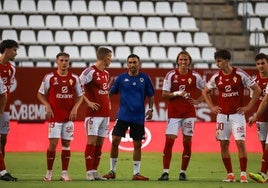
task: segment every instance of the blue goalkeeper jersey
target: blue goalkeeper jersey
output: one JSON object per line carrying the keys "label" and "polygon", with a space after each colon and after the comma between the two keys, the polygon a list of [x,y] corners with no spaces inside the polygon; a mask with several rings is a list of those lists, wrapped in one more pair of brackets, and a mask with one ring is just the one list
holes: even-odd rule
{"label": "blue goalkeeper jersey", "polygon": [[131,76],[127,73],[120,74],[115,80],[113,84],[110,89],[110,93],[113,94],[119,94],[120,96],[120,102],[117,117],[118,119],[133,123],[144,124],[145,118],[145,103],[146,97],[152,97],[154,94],[154,90],[150,77],[146,74],[140,72],[137,76]]}

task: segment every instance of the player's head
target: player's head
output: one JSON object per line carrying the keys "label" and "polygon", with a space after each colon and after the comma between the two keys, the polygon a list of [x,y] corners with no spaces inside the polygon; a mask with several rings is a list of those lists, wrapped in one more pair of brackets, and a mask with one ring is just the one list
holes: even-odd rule
{"label": "player's head", "polygon": [[229,51],[225,49],[221,49],[219,50],[214,53],[214,59],[217,60],[215,59],[220,59],[229,60],[230,62],[231,58],[231,54],[230,51]]}
{"label": "player's head", "polygon": [[96,54],[98,62],[99,61],[103,62],[106,68],[107,67],[110,65],[112,58],[112,50],[108,49],[110,48],[102,47],[102,46],[98,48]]}
{"label": "player's head", "polygon": [[3,54],[5,53],[6,55],[9,59],[9,60],[13,60],[17,54],[18,44],[16,41],[9,39],[5,39],[7,40],[3,40],[0,44],[0,53]]}
{"label": "player's head", "polygon": [[267,55],[263,53],[260,53],[256,55],[255,58],[256,68],[258,69],[259,73],[263,74],[267,74],[268,72],[268,57]]}
{"label": "player's head", "polygon": [[138,55],[134,54],[130,54],[127,58],[127,66],[129,70],[129,74],[133,75],[137,75],[139,71],[140,67],[140,57]]}
{"label": "player's head", "polygon": [[65,71],[63,70],[65,70],[69,67],[70,61],[70,55],[68,53],[64,52],[61,52],[57,54],[56,57],[56,63],[58,67],[58,69]]}
{"label": "player's head", "polygon": [[179,52],[176,59],[176,63],[179,67],[180,66],[185,63],[187,64],[187,68],[188,67],[191,65],[192,61],[191,55],[187,51],[183,50],[184,51]]}

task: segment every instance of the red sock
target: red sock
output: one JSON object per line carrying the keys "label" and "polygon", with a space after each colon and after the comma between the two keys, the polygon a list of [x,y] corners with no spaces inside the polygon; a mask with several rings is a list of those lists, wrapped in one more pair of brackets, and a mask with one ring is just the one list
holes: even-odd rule
{"label": "red sock", "polygon": [[102,147],[98,145],[96,146],[95,147],[94,160],[93,169],[97,170],[100,162],[102,152],[101,151]]}
{"label": "red sock", "polygon": [[184,148],[182,156],[181,169],[182,170],[186,170],[188,166],[191,156],[191,143],[193,142],[189,141],[183,141],[183,146]]}
{"label": "red sock", "polygon": [[48,170],[52,170],[55,158],[56,153],[54,150],[54,152],[47,150],[47,168]]}
{"label": "red sock", "polygon": [[233,171],[232,167],[231,158],[229,157],[227,158],[222,158],[222,160],[224,164],[225,168],[227,172],[228,173],[232,173]]}
{"label": "red sock", "polygon": [[70,150],[62,150],[61,156],[62,164],[62,170],[67,170],[68,168],[71,154]]}
{"label": "red sock", "polygon": [[87,144],[86,146],[85,153],[85,157],[86,169],[87,171],[95,169],[94,168],[94,158],[95,146],[93,145]]}
{"label": "red sock", "polygon": [[165,169],[169,169],[170,167],[170,163],[172,156],[172,150],[175,140],[176,139],[166,138],[165,147],[164,146],[163,157],[163,168]]}
{"label": "red sock", "polygon": [[4,158],[1,152],[0,153],[0,171],[7,169],[6,168],[4,160]]}
{"label": "red sock", "polygon": [[264,150],[262,158],[261,171],[262,172],[266,174],[267,172],[268,158],[268,150]]}
{"label": "red sock", "polygon": [[240,165],[240,167],[241,171],[242,171],[246,172],[247,168],[247,157],[242,157],[239,159]]}

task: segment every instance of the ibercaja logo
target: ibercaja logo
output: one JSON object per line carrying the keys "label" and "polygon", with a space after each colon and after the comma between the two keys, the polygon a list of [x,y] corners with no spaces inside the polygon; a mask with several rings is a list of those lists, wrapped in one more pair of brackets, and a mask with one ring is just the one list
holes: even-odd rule
{"label": "ibercaja logo", "polygon": [[[126,151],[133,151],[134,149],[133,143],[133,139],[131,138],[129,132],[129,128],[126,133],[125,137],[122,137],[121,142],[119,146],[119,149]],[[151,141],[152,137],[151,133],[149,129],[145,127],[145,138],[146,139],[142,140],[142,148],[146,147]],[[114,130],[111,130],[109,134],[109,141],[112,142],[112,131]]]}

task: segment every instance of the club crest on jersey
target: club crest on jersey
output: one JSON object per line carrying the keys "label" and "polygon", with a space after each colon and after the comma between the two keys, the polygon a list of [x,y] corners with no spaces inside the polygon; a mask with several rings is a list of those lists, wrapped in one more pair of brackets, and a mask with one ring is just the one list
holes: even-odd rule
{"label": "club crest on jersey", "polygon": [[233,77],[233,80],[236,84],[237,80],[237,77]]}
{"label": "club crest on jersey", "polygon": [[144,83],[142,82],[144,82],[144,78],[140,78],[140,82]]}
{"label": "club crest on jersey", "polygon": [[53,81],[53,85],[58,85],[59,83],[58,82],[58,78],[56,77],[52,78],[55,79]]}
{"label": "club crest on jersey", "polygon": [[70,86],[71,85],[73,85],[73,80],[71,78],[69,81]]}
{"label": "club crest on jersey", "polygon": [[188,78],[188,83],[191,84],[192,80],[192,78]]}

